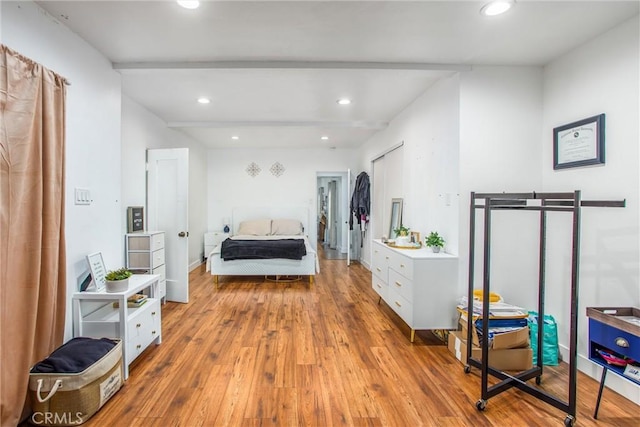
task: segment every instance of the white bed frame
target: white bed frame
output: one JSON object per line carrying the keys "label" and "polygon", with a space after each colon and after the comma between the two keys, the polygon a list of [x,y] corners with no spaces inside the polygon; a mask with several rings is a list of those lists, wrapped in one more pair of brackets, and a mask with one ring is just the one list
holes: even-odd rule
{"label": "white bed frame", "polygon": [[[283,276],[308,276],[310,287],[313,283],[318,263],[315,248],[309,246],[314,243],[310,241],[307,247],[307,255],[300,260],[280,259],[271,259],[261,260],[255,259],[226,261],[222,260],[219,253],[210,256],[210,271],[214,278],[214,284],[218,287],[218,280],[220,275],[239,276],[274,276],[277,281]],[[303,225],[306,234],[309,229],[309,209],[305,207],[293,206],[295,207],[237,207],[232,210],[232,229],[235,235],[242,221],[260,219],[298,219]]]}

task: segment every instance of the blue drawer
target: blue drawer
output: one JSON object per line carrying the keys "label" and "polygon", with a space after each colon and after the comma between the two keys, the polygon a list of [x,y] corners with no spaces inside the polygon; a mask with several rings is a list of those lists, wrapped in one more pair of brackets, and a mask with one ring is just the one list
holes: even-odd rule
{"label": "blue drawer", "polygon": [[[589,338],[590,342],[595,343],[612,351],[630,358],[636,361],[640,361],[640,337],[590,318],[589,321]],[[620,338],[624,339],[628,343],[629,347],[621,347],[615,342]]]}

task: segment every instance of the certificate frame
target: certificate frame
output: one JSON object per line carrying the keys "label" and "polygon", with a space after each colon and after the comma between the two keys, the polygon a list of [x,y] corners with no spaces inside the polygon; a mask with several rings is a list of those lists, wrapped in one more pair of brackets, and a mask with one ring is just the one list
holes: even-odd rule
{"label": "certificate frame", "polygon": [[553,151],[554,170],[593,165],[605,164],[605,113],[554,128],[553,133],[554,153]]}

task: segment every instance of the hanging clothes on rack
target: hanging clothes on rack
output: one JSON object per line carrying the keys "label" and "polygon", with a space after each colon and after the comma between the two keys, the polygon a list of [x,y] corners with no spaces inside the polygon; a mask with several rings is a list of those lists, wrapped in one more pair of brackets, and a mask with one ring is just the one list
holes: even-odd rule
{"label": "hanging clothes on rack", "polygon": [[370,209],[370,186],[369,177],[366,172],[361,172],[357,177],[350,205],[350,210],[351,214],[349,220],[349,226],[350,230],[353,230],[353,218],[355,217],[360,227],[362,237],[361,242],[361,247],[364,237],[369,219]]}

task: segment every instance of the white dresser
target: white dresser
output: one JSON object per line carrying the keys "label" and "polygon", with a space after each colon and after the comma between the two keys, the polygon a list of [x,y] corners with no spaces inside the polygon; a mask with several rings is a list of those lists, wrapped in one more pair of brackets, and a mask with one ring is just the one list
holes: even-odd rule
{"label": "white dresser", "polygon": [[206,259],[214,248],[220,244],[231,235],[223,231],[215,231],[211,232],[205,233],[204,238],[204,258]]}
{"label": "white dresser", "polygon": [[[108,293],[103,290],[94,292],[77,292],[73,294],[72,304],[73,332],[74,337],[83,336],[98,338],[104,337],[111,338],[118,338],[122,340],[124,374],[125,380],[129,375],[128,365],[152,343],[160,344],[162,339],[161,309],[158,291],[159,275],[138,274],[130,277],[128,289],[122,292]],[[148,290],[148,299],[143,305],[133,308],[127,306],[127,299],[136,293]],[[96,310],[95,303],[102,303],[101,307]],[[113,306],[116,301],[118,306]],[[86,308],[82,303],[87,303]]]}
{"label": "white dresser", "polygon": [[166,298],[166,277],[165,254],[165,240],[163,231],[156,231],[154,232],[140,232],[125,234],[126,267],[131,270],[134,274],[156,274],[160,276],[158,287],[158,299]]}
{"label": "white dresser", "polygon": [[456,307],[458,296],[458,257],[444,253],[433,253],[429,248],[413,249],[398,249],[390,247],[378,240],[374,240],[372,246],[372,287],[387,304],[407,323],[411,330],[410,342],[414,342],[415,330],[456,329],[457,317]]}

